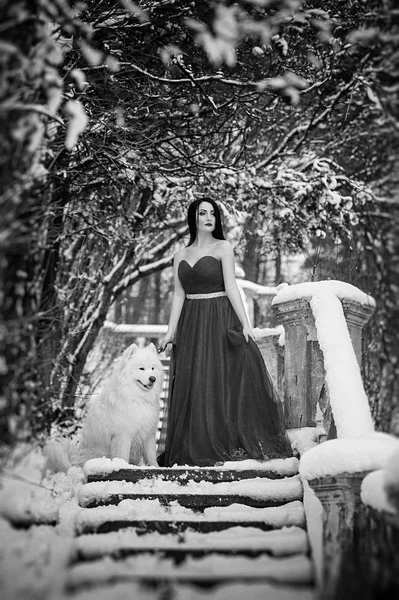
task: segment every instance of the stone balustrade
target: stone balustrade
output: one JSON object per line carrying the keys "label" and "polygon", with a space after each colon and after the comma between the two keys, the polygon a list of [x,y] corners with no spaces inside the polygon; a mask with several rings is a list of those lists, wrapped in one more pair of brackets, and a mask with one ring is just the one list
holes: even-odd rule
{"label": "stone balustrade", "polygon": [[310,480],[309,485],[314,491],[323,508],[322,525],[322,543],[323,551],[321,581],[320,589],[318,591],[319,600],[351,600],[356,597],[359,584],[358,580],[361,562],[357,541],[359,533],[360,486],[366,472],[346,473],[335,476],[326,477]]}
{"label": "stone balustrade", "polygon": [[351,600],[356,597],[366,600],[374,600],[399,597],[399,514],[376,509],[363,503],[360,494],[361,487],[367,472],[356,472],[310,480],[309,485],[314,491],[323,508],[322,525],[323,552],[321,580],[318,592],[318,600]]}
{"label": "stone balustrade", "polygon": [[[320,346],[313,312],[314,308],[312,284],[305,284],[306,290],[311,292],[307,298],[296,291],[286,294],[283,301],[274,303],[273,310],[278,321],[285,328],[284,375],[284,408],[287,428],[311,427],[316,425],[317,405],[321,409],[324,419],[324,427],[330,440],[337,436],[326,377],[325,358]],[[319,563],[321,567],[318,597],[322,600],[349,600],[357,596],[363,566],[362,557],[360,520],[361,510],[360,487],[366,471],[350,473],[346,472],[334,475],[310,479],[309,484],[321,505],[322,509],[318,525],[322,555]],[[362,293],[351,286],[352,297],[344,298],[339,282],[325,282],[326,286],[314,284],[315,295],[324,304],[323,294],[334,294],[339,297],[342,305],[341,324],[343,323],[342,312],[349,332],[350,342],[346,333],[342,341],[342,350],[347,352],[351,341],[354,351],[353,364],[362,367],[362,330],[374,311],[374,302],[355,301]],[[324,349],[330,328],[326,326],[326,317],[324,313],[322,345]],[[339,413],[345,412],[341,399],[335,406]],[[330,359],[326,364],[331,368],[331,345],[327,347]],[[351,432],[350,423],[346,423],[345,435]],[[338,336],[332,343],[328,338],[327,343],[340,344]],[[369,411],[368,406],[363,406],[365,414]]]}
{"label": "stone balustrade", "polygon": [[[323,356],[317,337],[315,322],[310,304],[310,298],[300,298],[276,304],[272,307],[278,322],[284,326],[285,332],[284,377],[284,403],[286,428],[311,427],[316,425],[316,415],[318,402],[324,417],[324,425],[329,438],[335,436],[335,428],[328,400],[328,391],[325,380],[325,372]],[[342,299],[342,306],[352,343],[359,365],[362,365],[362,330],[375,309],[372,305],[363,305],[350,299]]]}
{"label": "stone balustrade", "polygon": [[268,335],[256,338],[256,341],[274,385],[278,392],[280,399],[284,399],[284,346],[279,341],[282,332],[277,328],[271,331]]}

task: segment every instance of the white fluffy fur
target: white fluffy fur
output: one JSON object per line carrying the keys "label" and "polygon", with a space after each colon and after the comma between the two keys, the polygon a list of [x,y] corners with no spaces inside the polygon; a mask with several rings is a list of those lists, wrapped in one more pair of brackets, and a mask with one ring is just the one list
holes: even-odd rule
{"label": "white fluffy fur", "polygon": [[53,471],[66,470],[70,466],[82,466],[90,458],[120,458],[133,464],[146,464],[156,466],[156,433],[159,416],[159,399],[162,388],[163,368],[153,343],[143,349],[139,349],[136,344],[131,344],[116,362],[109,378],[105,381],[100,395],[92,401],[84,424],[80,441],[77,447],[66,440],[48,442],[46,449],[47,459],[46,468]]}

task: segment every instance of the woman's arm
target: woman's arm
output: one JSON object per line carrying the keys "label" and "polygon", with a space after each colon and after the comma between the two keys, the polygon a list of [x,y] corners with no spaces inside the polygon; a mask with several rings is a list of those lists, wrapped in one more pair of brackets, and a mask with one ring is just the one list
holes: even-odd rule
{"label": "woman's arm", "polygon": [[174,291],[172,301],[167,333],[161,341],[159,348],[159,352],[163,352],[168,344],[173,341],[180,316],[185,298],[185,293],[177,274],[179,264],[181,259],[180,252],[177,252],[174,257]]}
{"label": "woman's arm", "polygon": [[220,246],[221,250],[221,258],[225,288],[228,297],[243,327],[243,333],[247,342],[250,336],[254,340],[254,335],[247,316],[239,289],[235,277],[235,262],[233,250],[229,242],[223,241]]}

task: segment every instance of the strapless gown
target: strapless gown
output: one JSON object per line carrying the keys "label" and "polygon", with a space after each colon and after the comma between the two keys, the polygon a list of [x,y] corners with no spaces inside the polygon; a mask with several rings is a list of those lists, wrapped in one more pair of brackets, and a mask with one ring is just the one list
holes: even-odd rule
{"label": "strapless gown", "polygon": [[[283,408],[256,343],[251,338],[247,344],[242,332],[242,326],[228,298],[224,295],[211,298],[185,299],[176,332],[171,359],[169,396],[167,410],[165,448],[159,458],[159,464],[164,466],[181,465],[212,465],[219,462],[252,458],[260,460],[292,456],[292,450],[284,427]],[[186,294],[205,294],[224,291],[222,263],[215,257],[208,255],[201,258],[192,266],[185,260],[180,261],[178,275]]]}

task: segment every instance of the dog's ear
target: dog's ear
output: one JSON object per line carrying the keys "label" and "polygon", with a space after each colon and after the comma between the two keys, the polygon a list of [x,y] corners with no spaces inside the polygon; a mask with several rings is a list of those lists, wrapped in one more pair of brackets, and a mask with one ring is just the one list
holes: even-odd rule
{"label": "dog's ear", "polygon": [[129,359],[133,354],[139,350],[139,346],[138,348],[137,344],[133,343],[124,350],[123,355],[125,358]]}
{"label": "dog's ear", "polygon": [[154,344],[152,343],[151,343],[146,347],[155,353],[158,354],[157,350]]}

